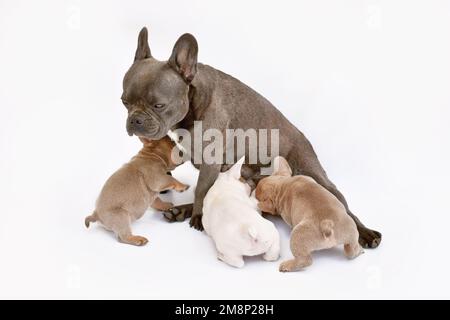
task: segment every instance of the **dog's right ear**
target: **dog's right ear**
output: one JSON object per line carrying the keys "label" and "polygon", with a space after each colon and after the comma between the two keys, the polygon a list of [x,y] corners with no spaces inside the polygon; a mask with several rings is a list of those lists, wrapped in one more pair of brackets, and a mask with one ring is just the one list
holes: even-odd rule
{"label": "dog's right ear", "polygon": [[287,176],[292,176],[292,172],[291,168],[285,158],[281,156],[276,156],[273,161],[273,165],[274,171],[272,175]]}
{"label": "dog's right ear", "polygon": [[138,44],[135,55],[134,61],[145,59],[151,57],[151,53],[148,42],[148,31],[146,27],[143,27],[140,32],[138,38]]}
{"label": "dog's right ear", "polygon": [[184,80],[188,83],[192,81],[197,71],[197,67],[198,45],[196,40],[192,34],[186,33],[181,36],[177,41],[174,46],[171,56],[168,62],[171,67],[182,76]]}

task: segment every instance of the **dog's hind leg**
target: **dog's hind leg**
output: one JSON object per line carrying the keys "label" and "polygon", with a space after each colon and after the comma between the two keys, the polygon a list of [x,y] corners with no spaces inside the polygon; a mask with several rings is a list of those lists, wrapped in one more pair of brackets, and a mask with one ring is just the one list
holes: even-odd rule
{"label": "dog's hind leg", "polygon": [[315,229],[309,225],[304,223],[300,223],[294,227],[291,233],[290,244],[291,249],[294,259],[288,260],[281,263],[279,269],[282,272],[289,272],[298,271],[306,267],[310,266],[313,262],[311,254],[312,251],[317,250],[317,245],[316,241],[321,241],[322,236],[319,231]]}
{"label": "dog's hind leg", "polygon": [[140,246],[145,245],[148,241],[148,239],[142,236],[132,235],[130,216],[127,211],[123,209],[118,209],[114,212],[113,212],[109,218],[109,227],[117,236],[120,242],[133,245]]}
{"label": "dog's hind leg", "polygon": [[309,168],[303,168],[299,173],[312,177],[315,181],[321,185],[334,195],[345,207],[348,215],[353,219],[357,226],[359,234],[359,243],[365,248],[374,248],[378,247],[382,240],[382,236],[380,232],[367,228],[359,219],[358,217],[351,212],[344,196],[330,180],[327,176],[325,172],[322,168],[316,157],[315,159],[316,165]]}
{"label": "dog's hind leg", "polygon": [[264,255],[263,254],[263,259],[267,261],[275,261],[279,259],[280,255],[280,243],[279,238],[277,242],[276,240]]}
{"label": "dog's hind leg", "polygon": [[348,240],[344,242],[344,251],[347,258],[351,259],[355,258],[364,252],[364,251],[359,243],[358,239],[359,237],[358,232],[355,230],[348,235]]}
{"label": "dog's hind leg", "polygon": [[233,255],[219,254],[217,258],[231,266],[238,268],[242,268],[244,265],[245,264],[242,256]]}
{"label": "dog's hind leg", "polygon": [[245,263],[242,255],[241,255],[231,252],[228,250],[221,247],[216,244],[217,256],[218,259],[226,263],[231,266],[238,268],[242,268],[243,267]]}

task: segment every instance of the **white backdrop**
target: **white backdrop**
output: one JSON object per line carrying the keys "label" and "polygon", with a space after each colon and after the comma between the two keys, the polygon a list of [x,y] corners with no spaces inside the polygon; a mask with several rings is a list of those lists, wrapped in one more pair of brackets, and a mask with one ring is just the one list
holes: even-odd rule
{"label": "white backdrop", "polygon": [[[450,223],[449,187],[450,43],[450,1],[355,0],[351,1],[187,1],[34,1],[0,0],[0,196],[0,298],[419,298],[450,298],[448,289],[450,261],[447,236]],[[369,226],[383,232],[382,246],[348,262],[339,249],[317,253],[312,267],[302,272],[284,275],[278,272],[278,264],[251,258],[243,270],[233,269],[216,260],[211,240],[204,234],[189,228],[187,223],[167,224],[159,213],[149,213],[133,226],[137,234],[146,236],[151,240],[145,248],[119,244],[112,235],[96,226],[86,231],[82,221],[93,209],[95,200],[105,179],[140,148],[139,142],[125,133],[126,112],[120,101],[122,77],[132,62],[139,29],[148,25],[152,55],[162,60],[167,59],[178,36],[186,32],[194,33],[199,43],[199,60],[237,77],[269,99],[309,137],[330,177],[346,196],[353,211]],[[197,174],[187,163],[174,172],[180,180],[194,184]],[[289,229],[279,220],[277,225],[283,237],[283,260],[291,255],[288,246]],[[168,195],[176,203],[192,201],[194,188],[184,195]]]}

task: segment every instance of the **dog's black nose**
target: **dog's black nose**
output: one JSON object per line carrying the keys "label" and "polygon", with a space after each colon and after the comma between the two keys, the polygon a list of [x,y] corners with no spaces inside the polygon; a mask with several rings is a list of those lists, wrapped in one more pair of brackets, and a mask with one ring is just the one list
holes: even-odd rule
{"label": "dog's black nose", "polygon": [[141,125],[144,123],[139,119],[133,119],[131,122],[132,124]]}
{"label": "dog's black nose", "polygon": [[130,124],[134,126],[135,127],[141,127],[144,123],[144,119],[142,117],[136,116],[130,119]]}

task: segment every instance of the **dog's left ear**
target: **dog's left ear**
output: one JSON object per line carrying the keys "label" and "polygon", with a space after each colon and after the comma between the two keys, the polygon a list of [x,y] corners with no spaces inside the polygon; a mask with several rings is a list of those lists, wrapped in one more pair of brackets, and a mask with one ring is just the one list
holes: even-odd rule
{"label": "dog's left ear", "polygon": [[172,54],[168,62],[171,67],[180,74],[187,83],[190,83],[193,79],[197,71],[197,67],[198,45],[196,40],[192,34],[186,33],[181,36],[177,41],[173,49]]}
{"label": "dog's left ear", "polygon": [[273,207],[272,201],[269,199],[265,199],[267,200],[259,201],[258,202],[258,207],[261,211],[266,213],[273,214],[275,213]]}
{"label": "dog's left ear", "polygon": [[292,176],[292,170],[287,161],[284,157],[280,156],[278,156],[274,158],[273,162],[273,166],[274,170],[273,175],[288,176]]}
{"label": "dog's left ear", "polygon": [[236,162],[228,171],[228,174],[232,177],[237,180],[239,180],[241,176],[241,169],[243,164],[245,160],[245,156],[244,156]]}
{"label": "dog's left ear", "polygon": [[138,44],[135,55],[134,61],[145,59],[151,57],[151,53],[150,48],[148,42],[148,31],[146,27],[143,27],[140,32],[138,38]]}

